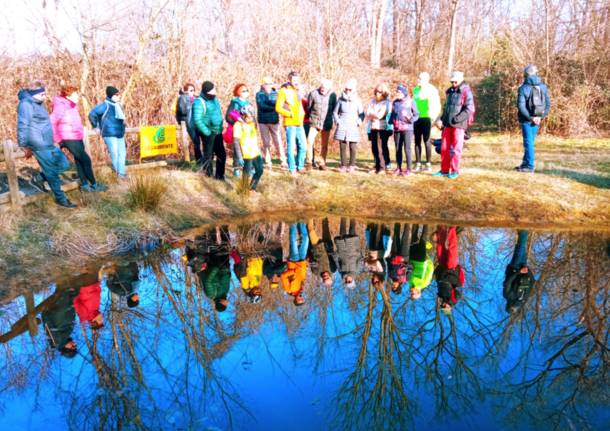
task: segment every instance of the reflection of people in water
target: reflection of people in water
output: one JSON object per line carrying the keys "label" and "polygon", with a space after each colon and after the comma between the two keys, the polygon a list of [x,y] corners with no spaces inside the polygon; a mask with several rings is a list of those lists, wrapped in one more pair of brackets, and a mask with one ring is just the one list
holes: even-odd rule
{"label": "reflection of people in water", "polygon": [[76,343],[71,337],[75,324],[76,313],[74,306],[74,300],[78,293],[77,289],[63,289],[54,293],[58,298],[49,309],[42,312],[42,320],[48,339],[50,346],[57,349],[62,355],[68,358],[73,358],[77,352],[77,347]]}
{"label": "reflection of people in water", "polygon": [[433,236],[436,242],[437,260],[438,264],[435,273],[437,284],[437,290],[438,302],[441,310],[447,314],[451,312],[452,308],[462,297],[462,290],[464,283],[464,272],[458,261],[458,243],[457,226],[448,227],[440,224]]}
{"label": "reflection of people in water", "polygon": [[[268,278],[270,287],[274,289],[278,287],[280,282],[280,276],[287,268],[287,264],[284,260],[282,242],[273,240],[268,242],[265,250],[265,254],[263,260],[263,274]],[[281,222],[278,226],[278,229],[281,233],[282,227]]]}
{"label": "reflection of people in water", "polygon": [[421,291],[431,283],[434,272],[434,265],[427,251],[432,248],[432,244],[427,240],[428,236],[428,225],[424,225],[420,232],[420,225],[414,224],[412,230],[411,239],[412,243],[409,249],[409,258],[413,268],[409,281],[411,298],[417,301],[421,296]]}
{"label": "reflection of people in water", "polygon": [[107,286],[109,290],[120,298],[126,298],[126,302],[129,308],[138,307],[140,298],[137,290],[137,286],[139,279],[139,270],[137,262],[119,263],[114,267],[108,271]]}
{"label": "reflection of people in water", "polygon": [[307,228],[305,223],[295,223],[290,225],[289,234],[290,243],[289,256],[287,264],[287,268],[281,275],[282,288],[290,295],[294,297],[293,303],[297,306],[303,305],[305,301],[303,295],[303,285],[306,278],[308,265],[307,258],[307,252],[309,244],[309,238]]}
{"label": "reflection of people in water", "polygon": [[503,295],[506,300],[506,312],[513,313],[519,310],[526,301],[529,296],[534,284],[534,278],[527,264],[527,246],[529,234],[527,230],[519,230],[517,240],[511,261],[506,267],[505,278],[503,285]]}
{"label": "reflection of people in water", "polygon": [[104,326],[104,321],[103,316],[99,309],[101,300],[101,290],[99,276],[97,281],[93,283],[80,288],[77,295],[74,299],[74,308],[79,317],[81,323],[88,322],[92,330],[96,331]]}
{"label": "reflection of people in water", "polygon": [[373,224],[369,224],[366,231],[368,251],[364,262],[364,266],[367,271],[371,273],[371,282],[376,287],[380,287],[384,282],[386,275],[385,260],[389,255],[391,243],[391,233],[389,229],[386,225]]}
{"label": "reflection of people in water", "polygon": [[401,232],[401,223],[395,223],[392,243],[389,258],[387,259],[388,267],[388,274],[391,281],[391,289],[393,293],[400,294],[412,271],[413,267],[409,260],[411,226],[407,224],[402,225],[402,234]]}
{"label": "reflection of people in water", "polygon": [[312,257],[311,266],[320,277],[321,282],[326,286],[331,287],[333,283],[333,278],[332,274],[336,271],[336,263],[333,257],[334,248],[330,232],[329,219],[325,217],[322,222],[322,238],[319,237],[315,229],[313,220],[308,221],[307,226],[310,243],[310,249]]}
{"label": "reflection of people in water", "polygon": [[196,237],[193,244],[187,245],[186,252],[187,258],[192,269],[197,275],[203,288],[205,294],[214,302],[215,308],[219,313],[225,311],[228,305],[228,301],[227,297],[230,287],[230,281],[231,277],[230,268],[230,260],[231,249],[227,225],[222,227],[211,229],[203,235]]}
{"label": "reflection of people in water", "polygon": [[239,277],[241,286],[249,301],[253,303],[257,303],[261,301],[262,297],[262,290],[261,286],[263,274],[263,258],[259,256],[254,256],[246,257],[236,256],[234,269],[237,276]]}
{"label": "reflection of people in water", "polygon": [[337,265],[345,286],[350,289],[355,287],[355,277],[360,271],[360,264],[362,256],[360,248],[360,239],[356,234],[356,222],[353,218],[349,220],[349,230],[347,224],[347,219],[342,217],[340,223],[340,230],[339,235],[333,239],[336,247]]}

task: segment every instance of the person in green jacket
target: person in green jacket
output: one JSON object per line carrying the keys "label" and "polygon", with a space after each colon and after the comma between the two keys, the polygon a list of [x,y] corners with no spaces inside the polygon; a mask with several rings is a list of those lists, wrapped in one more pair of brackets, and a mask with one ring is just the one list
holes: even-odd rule
{"label": "person in green jacket", "polygon": [[223,117],[221,107],[216,95],[216,91],[213,83],[209,81],[205,81],[202,85],[201,95],[194,100],[192,107],[192,121],[194,124],[196,132],[203,142],[204,149],[203,160],[203,167],[204,171],[208,177],[213,177],[213,171],[212,164],[215,155],[216,157],[216,170],[214,177],[220,180],[224,180],[225,171],[226,155],[222,137],[223,125]]}
{"label": "person in green jacket", "polygon": [[432,248],[432,243],[427,241],[429,225],[424,225],[420,233],[420,225],[414,224],[412,228],[411,237],[411,244],[409,252],[409,256],[413,269],[409,279],[411,299],[416,300],[421,297],[421,291],[425,288],[429,286],[432,280],[434,272],[434,264],[427,251]]}
{"label": "person in green jacket", "polygon": [[227,226],[210,230],[203,235],[195,238],[194,244],[187,245],[186,250],[187,259],[193,271],[198,277],[205,294],[208,297],[214,302],[215,308],[219,313],[225,311],[228,305],[228,293],[230,289],[231,272],[230,271],[230,241]]}

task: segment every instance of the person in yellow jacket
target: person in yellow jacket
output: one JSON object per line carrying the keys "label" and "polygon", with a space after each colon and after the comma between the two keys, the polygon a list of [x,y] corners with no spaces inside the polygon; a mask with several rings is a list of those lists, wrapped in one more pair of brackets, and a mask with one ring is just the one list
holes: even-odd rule
{"label": "person in yellow jacket", "polygon": [[[307,252],[309,245],[309,240],[308,231],[305,223],[293,223],[290,227],[289,235],[290,241],[290,249],[289,258],[287,264],[287,269],[282,273],[280,277],[283,289],[290,295],[294,297],[294,305],[297,306],[303,305],[305,301],[302,294],[303,285],[307,275],[308,264],[307,259]],[[300,244],[298,240],[298,233],[300,233]]]}
{"label": "person in yellow jacket", "polygon": [[244,181],[248,181],[248,178],[254,170],[250,183],[250,189],[256,192],[256,188],[263,174],[264,168],[264,163],[259,146],[255,121],[253,112],[247,108],[240,109],[241,121],[236,121],[233,127],[233,143],[235,149],[240,149],[241,155],[244,161]]}
{"label": "person in yellow jacket", "polygon": [[[307,146],[305,133],[303,125],[305,116],[305,112],[299,94],[300,75],[293,71],[288,74],[288,82],[282,86],[279,92],[275,107],[276,111],[283,119],[283,123],[286,130],[288,167],[291,174],[295,175],[297,170],[304,173],[304,166]],[[297,147],[297,158],[295,162],[295,143]]]}
{"label": "person in yellow jacket", "polygon": [[251,257],[243,258],[236,266],[236,273],[240,278],[240,283],[242,288],[246,294],[249,301],[253,303],[258,303],[262,298],[262,292],[261,285],[263,277],[263,259],[259,256],[253,256]]}

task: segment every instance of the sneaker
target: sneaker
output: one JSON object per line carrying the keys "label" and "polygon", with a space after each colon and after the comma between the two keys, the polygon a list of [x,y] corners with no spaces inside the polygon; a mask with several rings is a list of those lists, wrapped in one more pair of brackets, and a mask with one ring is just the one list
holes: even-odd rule
{"label": "sneaker", "polygon": [[349,166],[348,170],[346,171],[350,173],[356,172],[354,171],[356,170],[355,166]]}
{"label": "sneaker", "polygon": [[74,209],[78,207],[68,199],[67,198],[63,200],[58,200],[56,201],[57,205],[67,208],[72,209]]}
{"label": "sneaker", "polygon": [[297,171],[289,171],[291,176],[295,177],[299,176],[298,175]]}
{"label": "sneaker", "polygon": [[411,171],[409,171],[408,169],[404,171],[401,174],[401,176],[406,177],[411,175]]}
{"label": "sneaker", "polygon": [[385,168],[387,172],[388,171],[392,171],[393,169],[392,164],[390,163],[388,163]]}
{"label": "sneaker", "polygon": [[376,174],[380,172],[376,169],[371,169],[367,172],[370,174]]}
{"label": "sneaker", "polygon": [[36,188],[41,191],[48,194],[49,190],[45,187],[45,181],[40,174],[33,174],[30,183]]}
{"label": "sneaker", "polygon": [[341,166],[339,170],[340,173],[346,173],[348,172],[348,168],[345,166]]}
{"label": "sneaker", "polygon": [[521,167],[516,168],[517,172],[526,173],[534,173],[534,169],[533,168]]}
{"label": "sneaker", "polygon": [[412,170],[415,172],[420,172],[422,169],[421,163],[417,162],[415,165],[414,169]]}
{"label": "sneaker", "polygon": [[233,169],[233,177],[239,178],[241,175],[241,170],[239,169]]}
{"label": "sneaker", "polygon": [[459,175],[457,172],[453,172],[449,174],[448,173],[447,178],[452,179],[457,179]]}
{"label": "sneaker", "polygon": [[447,177],[448,175],[449,174],[445,173],[439,171],[439,172],[433,174],[432,176],[435,177]]}
{"label": "sneaker", "polygon": [[402,172],[401,168],[397,168],[393,171],[393,175],[398,176],[399,176],[403,173]]}
{"label": "sneaker", "polygon": [[425,171],[431,171],[432,169],[432,164],[429,162],[427,162],[425,166]]}
{"label": "sneaker", "polygon": [[94,191],[92,186],[88,183],[87,183],[80,185],[80,190],[83,192],[92,192]]}
{"label": "sneaker", "polygon": [[108,188],[106,185],[99,183],[97,183],[90,186],[92,191],[95,192],[103,192],[108,190]]}
{"label": "sneaker", "polygon": [[286,162],[282,162],[280,166],[282,170],[289,170],[288,164]]}
{"label": "sneaker", "polygon": [[314,167],[310,164],[306,164],[304,168],[305,171],[311,171],[313,168]]}

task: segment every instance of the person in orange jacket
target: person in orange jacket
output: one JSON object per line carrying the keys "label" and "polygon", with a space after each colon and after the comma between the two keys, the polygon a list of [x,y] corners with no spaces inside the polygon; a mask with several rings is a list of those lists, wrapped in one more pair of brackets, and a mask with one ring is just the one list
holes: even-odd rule
{"label": "person in orange jacket", "polygon": [[[290,295],[294,297],[293,301],[295,306],[299,306],[303,305],[305,301],[302,294],[304,282],[307,276],[308,263],[306,259],[309,245],[309,240],[308,231],[305,223],[295,223],[290,226],[289,234],[290,242],[290,247],[289,258],[287,264],[287,268],[280,276],[283,289]],[[300,244],[298,240],[298,233],[300,233]]]}

